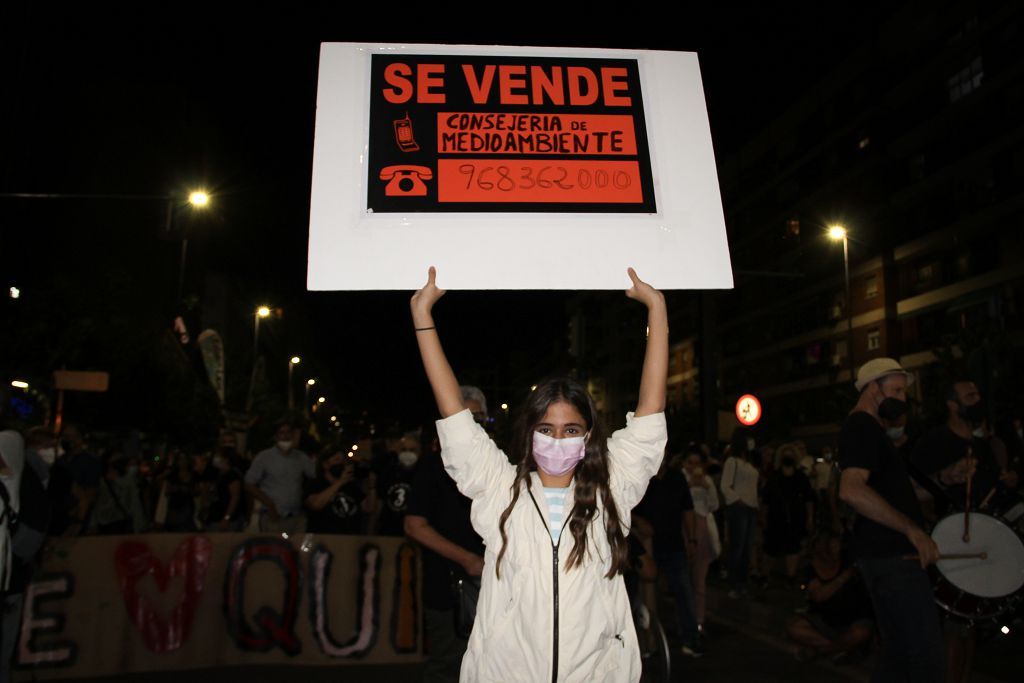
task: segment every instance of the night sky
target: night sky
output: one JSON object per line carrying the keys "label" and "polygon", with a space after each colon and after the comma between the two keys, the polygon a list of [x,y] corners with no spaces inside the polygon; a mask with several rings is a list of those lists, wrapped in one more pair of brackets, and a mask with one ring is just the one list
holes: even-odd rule
{"label": "night sky", "polygon": [[[205,271],[223,273],[232,295],[245,304],[229,324],[245,331],[254,306],[265,301],[284,308],[285,316],[264,334],[282,354],[303,353],[329,390],[346,396],[344,405],[407,416],[430,408],[409,325],[406,293],[305,293],[309,193],[319,45],[321,41],[523,44],[684,50],[699,52],[716,152],[720,158],[733,153],[871,33],[885,12],[852,5],[840,10],[822,3],[787,3],[785,9],[685,9],[682,23],[661,14],[639,14],[634,2],[625,16],[599,5],[553,11],[551,3],[494,5],[502,11],[481,11],[481,5],[373,3],[364,17],[356,20],[341,3],[133,4],[79,3],[74,6],[21,2],[5,9],[0,35],[4,95],[0,101],[0,192],[167,194],[203,185],[214,194],[215,208],[202,218],[178,217],[191,238],[187,289],[194,289]],[[179,242],[161,238],[165,206],[159,201],[37,201],[0,199],[0,285],[22,287],[27,311],[95,311],[92,327],[162,316],[173,303]],[[462,377],[487,376],[493,366],[556,356],[565,339],[565,293],[450,293],[437,314],[456,369]],[[22,358],[4,357],[6,371],[46,374],[46,363],[99,367],[109,350],[87,348],[100,343],[86,332],[59,338]],[[250,353],[251,340],[237,336],[225,342]]]}

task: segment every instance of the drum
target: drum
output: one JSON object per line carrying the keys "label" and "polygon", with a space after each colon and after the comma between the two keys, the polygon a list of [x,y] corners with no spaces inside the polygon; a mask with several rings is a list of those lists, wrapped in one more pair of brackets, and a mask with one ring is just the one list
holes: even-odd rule
{"label": "drum", "polygon": [[993,619],[1015,608],[1024,596],[1024,543],[1019,535],[1001,519],[973,511],[970,515],[970,540],[964,543],[965,513],[951,514],[940,520],[933,529],[932,536],[941,554],[986,554],[985,558],[939,560],[932,571],[935,599],[939,606],[951,615],[972,621]]}

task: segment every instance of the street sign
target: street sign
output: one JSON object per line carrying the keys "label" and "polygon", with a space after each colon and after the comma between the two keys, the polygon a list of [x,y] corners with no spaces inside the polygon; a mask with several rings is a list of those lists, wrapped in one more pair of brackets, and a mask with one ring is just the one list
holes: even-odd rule
{"label": "street sign", "polygon": [[109,376],[108,372],[86,371],[56,370],[54,374],[55,388],[59,390],[78,391],[104,392],[108,390],[109,384]]}
{"label": "street sign", "polygon": [[749,393],[740,397],[737,401],[735,409],[735,414],[740,423],[748,427],[756,424],[760,419],[762,412],[762,408],[758,399]]}

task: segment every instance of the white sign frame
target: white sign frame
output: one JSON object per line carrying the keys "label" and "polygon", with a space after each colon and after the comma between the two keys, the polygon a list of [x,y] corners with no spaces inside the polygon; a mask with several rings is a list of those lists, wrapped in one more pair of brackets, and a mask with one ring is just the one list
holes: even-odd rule
{"label": "white sign frame", "polygon": [[[710,130],[696,53],[572,48],[450,45],[323,43],[321,49],[311,195],[307,287],[310,291],[413,290],[423,285],[430,264],[438,268],[438,285],[447,289],[518,289],[591,290],[624,289],[630,285],[625,269],[632,265],[644,280],[661,289],[728,289],[734,285]],[[657,206],[655,214],[563,213],[368,213],[366,204],[371,54],[397,52],[412,54],[477,55],[636,59],[639,67]]]}

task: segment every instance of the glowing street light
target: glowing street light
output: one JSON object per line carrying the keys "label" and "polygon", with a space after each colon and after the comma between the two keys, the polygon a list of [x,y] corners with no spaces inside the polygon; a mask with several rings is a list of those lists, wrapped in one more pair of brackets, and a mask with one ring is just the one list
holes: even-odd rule
{"label": "glowing street light", "polygon": [[21,380],[14,380],[10,383],[12,387],[22,389],[28,389],[30,385],[26,382]]}
{"label": "glowing street light", "polygon": [[21,291],[18,287],[12,286],[9,289],[9,295],[11,299],[16,299],[20,298]]}
{"label": "glowing street light", "polygon": [[834,241],[841,241],[843,246],[845,293],[845,312],[847,320],[847,351],[849,364],[850,380],[854,380],[854,356],[852,322],[852,304],[849,269],[848,238],[848,230],[843,225],[835,224],[828,227],[828,236]]}
{"label": "glowing street light", "polygon": [[301,362],[301,358],[298,356],[292,356],[289,361],[288,370],[287,401],[289,410],[294,410],[293,380],[293,371],[295,366]]}
{"label": "glowing street light", "polygon": [[317,399],[317,403],[319,404],[321,404],[325,403],[326,399],[325,397],[321,396]]}
{"label": "glowing street light", "polygon": [[[178,301],[181,301],[182,297],[184,279],[187,256],[188,240],[186,229],[182,228],[182,245],[179,265],[178,292]],[[188,203],[195,210],[203,210],[207,208],[210,202],[210,195],[206,192],[202,190],[194,190],[188,196]],[[173,221],[173,217],[175,201],[173,198],[169,200],[168,211],[168,229]]]}
{"label": "glowing street light", "polygon": [[254,354],[249,389],[246,402],[246,413],[251,411],[254,395],[254,389],[257,367],[257,362],[259,357],[258,338],[259,340],[260,319],[270,318],[271,312],[270,306],[264,305],[260,305],[255,309],[254,316]]}
{"label": "glowing street light", "polygon": [[507,403],[502,403],[500,406],[501,410],[506,411],[507,411],[509,406],[508,405]]}
{"label": "glowing street light", "polygon": [[312,387],[316,384],[316,378],[308,378],[305,384],[304,401],[304,412],[308,418],[309,414],[310,396],[310,391]]}

